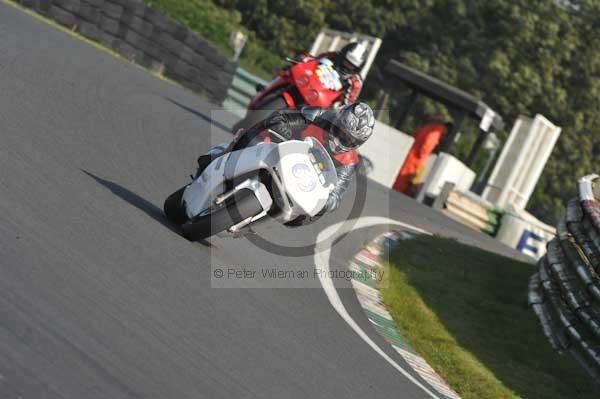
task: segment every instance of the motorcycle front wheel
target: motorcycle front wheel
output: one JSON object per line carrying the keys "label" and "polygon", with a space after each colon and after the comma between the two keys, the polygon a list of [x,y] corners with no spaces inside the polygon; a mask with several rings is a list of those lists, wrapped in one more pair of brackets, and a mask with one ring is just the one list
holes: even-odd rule
{"label": "motorcycle front wheel", "polygon": [[186,186],[185,186],[173,193],[165,200],[163,208],[164,213],[168,220],[175,224],[180,225],[188,221],[188,218],[183,208],[182,203],[182,197],[185,190]]}
{"label": "motorcycle front wheel", "polygon": [[286,109],[288,108],[287,104],[281,95],[277,95],[277,96],[265,99],[263,102],[258,105],[256,109],[248,110],[245,117],[233,126],[233,133],[237,132],[241,128],[247,129],[254,126],[268,117],[272,113],[277,110]]}
{"label": "motorcycle front wheel", "polygon": [[201,216],[181,225],[183,236],[190,241],[198,241],[209,237],[225,230],[235,225],[248,218],[255,216],[263,211],[262,206],[252,191],[247,189],[243,189],[234,195],[231,201],[225,206],[214,211],[213,213]]}

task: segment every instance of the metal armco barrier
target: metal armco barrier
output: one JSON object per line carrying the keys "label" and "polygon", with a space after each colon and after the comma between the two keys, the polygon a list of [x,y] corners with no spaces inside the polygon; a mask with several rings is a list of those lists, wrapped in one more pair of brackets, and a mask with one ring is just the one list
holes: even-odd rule
{"label": "metal armco barrier", "polygon": [[233,76],[235,65],[195,33],[177,23],[155,10],[147,7],[142,0],[17,0],[20,4],[37,12],[76,32],[113,50],[131,61],[156,71],[190,89],[205,96],[212,102],[219,103],[223,101]]}
{"label": "metal armco barrier", "polygon": [[227,91],[227,95],[222,105],[224,109],[242,118],[245,116],[247,107],[251,99],[256,93],[256,84],[267,85],[267,81],[254,75],[239,66],[235,71],[231,85]]}
{"label": "metal armco barrier", "polygon": [[442,212],[448,216],[472,228],[483,232],[492,236],[495,236],[500,226],[501,219],[504,212],[499,208],[475,195],[469,192],[465,192],[455,189],[455,184],[447,181],[442,188],[441,192],[436,198],[432,206],[433,208]]}
{"label": "metal armco barrier", "polygon": [[489,208],[473,200],[473,198],[462,192],[452,191],[448,197],[445,204],[446,208],[443,213],[473,228],[494,236],[499,228],[502,211],[495,208]]}
{"label": "metal armco barrier", "polygon": [[530,278],[528,302],[540,320],[545,334],[554,348],[561,352],[569,352],[596,382],[600,384],[600,201],[600,178],[596,175],[588,175],[578,182],[578,197],[568,202],[565,217],[557,224],[557,237],[548,244],[547,254],[538,261],[539,270]]}

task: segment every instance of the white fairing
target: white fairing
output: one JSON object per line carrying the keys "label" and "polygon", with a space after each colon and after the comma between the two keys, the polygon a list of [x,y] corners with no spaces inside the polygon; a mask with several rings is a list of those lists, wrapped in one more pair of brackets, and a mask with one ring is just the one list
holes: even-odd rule
{"label": "white fairing", "polygon": [[[333,164],[327,154],[328,164],[316,156],[314,161],[310,157],[310,150],[320,150],[326,154],[326,152],[316,140],[309,139],[313,141],[288,141],[280,144],[278,149],[280,157],[278,169],[287,193],[293,203],[299,207],[304,215],[314,216],[324,207],[337,178]],[[326,174],[332,171],[335,175],[335,182],[331,176]],[[317,165],[318,161],[322,162],[323,172]]]}
{"label": "white fairing", "polygon": [[223,178],[225,162],[216,163],[215,160],[205,169],[203,173],[194,180],[191,184],[187,186],[182,197],[182,201],[185,205],[184,209],[188,217],[191,218],[197,215],[209,207],[218,194],[222,193],[225,188],[223,184],[225,180]]}
{"label": "white fairing", "polygon": [[[226,189],[225,182],[241,176],[249,175],[262,169],[270,173],[276,186],[287,194],[284,206],[285,222],[302,214],[313,216],[323,209],[337,180],[337,175],[331,158],[319,142],[311,138],[301,141],[293,140],[280,143],[263,143],[240,150],[227,153],[211,162],[201,174],[185,190],[182,198],[188,218],[192,218],[210,209],[217,197],[223,194]],[[259,198],[260,204],[272,204],[272,198]],[[255,191],[255,195],[266,195],[265,190]]]}
{"label": "white fairing", "polygon": [[225,182],[228,180],[246,173],[269,167],[265,162],[268,154],[276,150],[277,144],[261,144],[259,145],[228,153],[212,161],[201,174],[185,189],[182,199],[185,204],[185,209],[188,217],[191,218],[210,208],[217,196],[221,194],[225,191]]}

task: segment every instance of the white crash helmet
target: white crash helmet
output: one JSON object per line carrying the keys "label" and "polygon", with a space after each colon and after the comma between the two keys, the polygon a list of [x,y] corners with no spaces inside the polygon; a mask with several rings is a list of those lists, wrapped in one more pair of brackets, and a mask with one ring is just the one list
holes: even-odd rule
{"label": "white crash helmet", "polygon": [[362,43],[356,42],[351,42],[343,47],[339,52],[340,56],[340,67],[345,71],[349,73],[359,73],[362,69],[366,62],[367,53],[367,49]]}

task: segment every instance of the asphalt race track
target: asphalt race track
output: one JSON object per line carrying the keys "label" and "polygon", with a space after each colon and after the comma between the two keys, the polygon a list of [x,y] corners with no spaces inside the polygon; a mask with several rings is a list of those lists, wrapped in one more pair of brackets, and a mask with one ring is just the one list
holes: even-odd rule
{"label": "asphalt race track", "polygon": [[[280,281],[275,284],[289,289],[264,288],[261,281],[234,281],[245,289],[213,288],[223,282],[212,278],[215,268],[242,267],[313,271],[314,261],[311,247],[319,230],[348,216],[355,202],[361,216],[385,216],[509,256],[516,254],[486,236],[470,230],[406,198],[372,183],[357,185],[358,201],[347,200],[345,208],[312,226],[291,230],[270,222],[258,227],[252,243],[245,238],[212,238],[209,243],[189,243],[178,235],[161,216],[164,197],[187,182],[198,155],[214,144],[227,140],[230,121],[223,113],[211,117],[213,106],[190,93],[97,49],[0,1],[0,398],[352,398],[424,398],[429,397],[370,348],[335,312],[317,281]],[[361,245],[387,226],[355,230],[334,242],[331,268],[342,269]],[[371,328],[351,290],[340,287],[338,291],[348,311],[378,345],[403,368],[409,367]]]}

